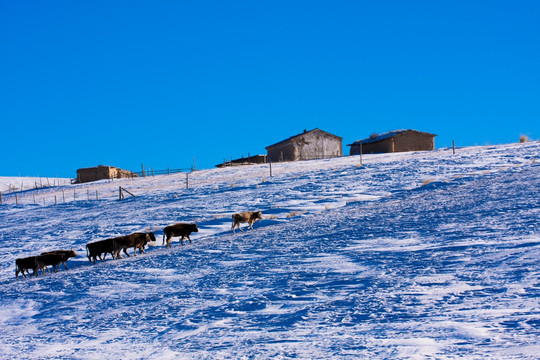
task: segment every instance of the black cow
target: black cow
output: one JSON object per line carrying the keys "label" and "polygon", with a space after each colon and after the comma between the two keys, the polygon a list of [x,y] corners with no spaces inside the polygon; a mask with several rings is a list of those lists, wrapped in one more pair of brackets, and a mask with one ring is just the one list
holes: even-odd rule
{"label": "black cow", "polygon": [[36,257],[36,264],[38,268],[43,273],[48,266],[52,266],[54,272],[57,272],[57,269],[63,258],[61,255],[55,254],[48,254],[44,255],[40,255]]}
{"label": "black cow", "polygon": [[134,256],[136,256],[136,251],[138,248],[140,254],[145,252],[144,248],[147,243],[156,241],[153,231],[149,233],[134,233],[129,235],[118,237],[113,239],[113,259],[123,258],[120,253],[123,250],[128,257],[131,256],[127,253],[127,249],[133,247],[134,249]]}
{"label": "black cow", "polygon": [[29,276],[30,276],[29,270],[32,269],[33,271],[32,275],[38,276],[38,266],[36,260],[36,256],[30,256],[32,257],[20,258],[16,259],[16,276],[17,280],[18,278],[19,271],[26,279],[25,271],[25,269]]}
{"label": "black cow", "polygon": [[[97,256],[103,262],[105,258],[107,253],[110,253],[113,258],[114,256],[114,243],[113,245],[114,238],[109,238],[111,239],[106,239],[86,244],[86,247],[88,259],[95,264]],[[103,256],[102,258],[102,254],[104,254]]]}
{"label": "black cow", "polygon": [[162,246],[165,245],[165,241],[167,243],[167,247],[171,247],[170,243],[172,238],[172,237],[176,237],[181,236],[181,245],[185,245],[183,243],[184,237],[188,237],[187,238],[191,244],[190,234],[193,232],[198,232],[198,228],[196,223],[192,224],[186,223],[178,223],[176,224],[167,226],[164,228],[163,241]]}
{"label": "black cow", "polygon": [[[58,256],[61,260],[59,264],[58,262],[58,267],[61,262],[63,264],[66,270],[67,270],[66,261],[70,259],[72,257],[77,257],[76,251],[72,250],[55,250],[53,251],[45,252],[40,255],[40,256],[49,255],[54,255]],[[55,271],[57,270],[56,268]]]}

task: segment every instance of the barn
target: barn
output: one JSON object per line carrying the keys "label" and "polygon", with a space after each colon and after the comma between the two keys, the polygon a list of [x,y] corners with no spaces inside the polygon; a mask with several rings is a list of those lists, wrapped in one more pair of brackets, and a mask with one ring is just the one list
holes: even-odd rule
{"label": "barn", "polygon": [[342,138],[316,128],[309,131],[305,130],[300,134],[288,138],[275,144],[266,147],[267,153],[267,161],[271,162],[292,161],[318,159],[336,157],[342,156]]}
{"label": "barn", "polygon": [[228,161],[224,160],[223,164],[218,164],[214,166],[218,168],[219,168],[231,166],[238,166],[247,165],[258,164],[262,164],[266,163],[267,155],[261,154],[262,155],[257,155],[239,158],[240,159],[235,159]]}
{"label": "barn", "polygon": [[82,183],[94,181],[104,179],[125,178],[136,177],[131,171],[123,170],[119,168],[111,166],[98,165],[97,167],[83,168],[76,170],[77,176],[76,183]]}
{"label": "barn", "polygon": [[381,134],[374,134],[368,138],[362,140],[358,140],[346,146],[350,146],[350,155],[357,155],[361,153],[365,154],[376,153],[387,153],[413,151],[425,151],[434,150],[435,146],[435,142],[434,138],[438,135],[409,129],[407,130],[396,130]]}

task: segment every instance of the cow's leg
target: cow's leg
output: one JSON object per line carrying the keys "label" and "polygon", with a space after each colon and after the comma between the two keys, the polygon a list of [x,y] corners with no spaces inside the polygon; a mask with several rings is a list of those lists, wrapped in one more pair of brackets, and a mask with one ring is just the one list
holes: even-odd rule
{"label": "cow's leg", "polygon": [[186,235],[182,235],[180,241],[181,239],[181,243],[182,247],[184,244],[183,239],[184,241],[184,236]]}
{"label": "cow's leg", "polygon": [[65,268],[66,271],[67,269],[66,262],[64,261],[62,261],[63,264]]}
{"label": "cow's leg", "polygon": [[127,248],[124,248],[123,250],[125,254],[129,257],[130,257],[130,256],[127,251]]}
{"label": "cow's leg", "polygon": [[235,232],[234,230],[235,228],[235,224],[233,221],[231,228],[231,229],[234,235]]}
{"label": "cow's leg", "polygon": [[242,224],[238,223],[238,227],[242,233],[243,232],[244,232],[242,228],[241,229],[241,225]]}
{"label": "cow's leg", "polygon": [[189,235],[187,235],[187,237],[190,243],[192,243],[192,242]]}

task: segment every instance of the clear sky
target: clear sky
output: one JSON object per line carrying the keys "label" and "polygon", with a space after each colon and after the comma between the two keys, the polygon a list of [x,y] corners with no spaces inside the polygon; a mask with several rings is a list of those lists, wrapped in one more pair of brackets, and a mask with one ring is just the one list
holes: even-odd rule
{"label": "clear sky", "polygon": [[436,147],[449,147],[453,138],[458,146],[517,142],[522,133],[534,140],[540,139],[540,1],[203,1],[0,1],[0,176],[74,176],[77,168],[105,164],[140,172],[141,163],[156,169],[191,167],[195,155],[198,168],[210,168],[226,159],[266,153],[265,147],[304,130],[318,128],[343,137],[344,154],[349,154],[347,144],[371,135],[405,127],[437,134]]}

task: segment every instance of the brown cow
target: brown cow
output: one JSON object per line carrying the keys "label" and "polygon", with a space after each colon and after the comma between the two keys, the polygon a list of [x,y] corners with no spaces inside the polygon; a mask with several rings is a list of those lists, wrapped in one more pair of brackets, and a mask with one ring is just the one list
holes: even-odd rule
{"label": "brown cow", "polygon": [[32,275],[38,276],[38,266],[36,260],[36,256],[30,256],[32,257],[20,258],[16,259],[16,277],[18,280],[18,275],[20,271],[25,278],[26,278],[25,271],[25,269],[29,276],[30,276],[29,269],[32,269],[33,271]]}
{"label": "brown cow", "polygon": [[190,243],[192,242],[189,235],[193,232],[198,232],[198,228],[196,223],[192,224],[186,223],[178,223],[164,227],[163,241],[162,246],[165,245],[165,241],[167,243],[167,247],[171,247],[170,243],[173,237],[181,237],[181,245],[184,245],[183,241],[186,236]]}
{"label": "brown cow", "polygon": [[[72,250],[55,250],[53,251],[45,252],[40,255],[40,256],[47,255],[57,255],[60,257],[61,261],[67,271],[66,261],[68,260],[72,257],[77,257],[76,251]],[[61,263],[58,263],[58,267],[59,265]],[[55,271],[57,270],[56,268]]]}
{"label": "brown cow", "polygon": [[252,226],[257,220],[261,220],[263,219],[262,212],[260,211],[247,211],[240,213],[236,213],[232,215],[232,220],[233,222],[231,228],[232,232],[235,233],[235,227],[238,227],[243,233],[243,231],[240,224],[243,223],[248,223],[248,227],[254,230]]}
{"label": "brown cow", "polygon": [[[109,238],[111,239],[106,239],[86,244],[86,247],[88,259],[95,264],[97,256],[103,262],[105,258],[107,253],[110,253],[113,258],[114,256],[114,251],[113,240],[115,239]],[[103,256],[102,258],[102,254],[104,254]]]}
{"label": "brown cow", "polygon": [[136,256],[136,251],[138,248],[140,254],[145,252],[144,249],[145,245],[149,242],[155,242],[156,240],[153,232],[148,233],[134,233],[129,235],[118,237],[113,239],[113,246],[114,252],[113,257],[115,260],[122,257],[120,253],[123,250],[128,257],[131,256],[127,253],[127,249],[133,247],[134,249],[134,256]]}

